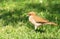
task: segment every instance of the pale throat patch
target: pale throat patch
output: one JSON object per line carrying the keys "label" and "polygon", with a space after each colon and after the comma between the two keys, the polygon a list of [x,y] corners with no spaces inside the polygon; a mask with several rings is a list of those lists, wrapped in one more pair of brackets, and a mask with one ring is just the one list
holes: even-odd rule
{"label": "pale throat patch", "polygon": [[36,23],[34,19],[33,20],[33,16],[29,16],[29,21],[33,24],[35,25]]}

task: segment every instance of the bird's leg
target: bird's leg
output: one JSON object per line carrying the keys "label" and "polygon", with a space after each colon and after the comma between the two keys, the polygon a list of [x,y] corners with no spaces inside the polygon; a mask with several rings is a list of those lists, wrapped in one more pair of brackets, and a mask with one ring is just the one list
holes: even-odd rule
{"label": "bird's leg", "polygon": [[38,23],[40,24],[36,23],[35,24],[35,30],[41,25],[43,24]]}
{"label": "bird's leg", "polygon": [[36,31],[37,27],[35,24],[35,29]]}

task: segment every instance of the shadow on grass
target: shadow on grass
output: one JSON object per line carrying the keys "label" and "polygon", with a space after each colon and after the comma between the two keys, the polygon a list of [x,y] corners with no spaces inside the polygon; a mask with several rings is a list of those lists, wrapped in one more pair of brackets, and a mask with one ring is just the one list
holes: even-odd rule
{"label": "shadow on grass", "polygon": [[[22,17],[21,16],[23,12],[20,10],[8,11],[3,10],[3,12],[2,10],[3,14],[0,15],[0,20],[1,18],[4,22],[4,25],[9,25],[7,24],[11,23],[15,25],[15,23],[19,22],[17,21],[22,21]],[[4,11],[5,11],[6,12],[4,12]]]}
{"label": "shadow on grass", "polygon": [[25,7],[32,9],[30,8],[36,9],[40,12],[41,11],[45,11],[47,9],[39,3],[34,4],[30,3],[29,3],[25,5],[27,6]]}
{"label": "shadow on grass", "polygon": [[39,29],[38,31],[38,29],[34,31],[37,33],[38,32],[43,33],[47,31]]}

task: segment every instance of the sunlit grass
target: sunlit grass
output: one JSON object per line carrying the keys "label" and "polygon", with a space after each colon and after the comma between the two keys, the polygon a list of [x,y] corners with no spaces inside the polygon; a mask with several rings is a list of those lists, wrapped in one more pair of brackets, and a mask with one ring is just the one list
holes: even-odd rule
{"label": "sunlit grass", "polygon": [[[42,25],[41,27],[43,31],[43,28],[46,28],[45,30],[45,32],[41,33],[40,32],[36,32],[35,30],[30,29],[29,27],[26,26],[26,25],[22,25],[23,26],[17,27],[17,28],[14,28],[15,27],[9,26],[9,25],[5,26],[5,27],[0,27],[0,39],[8,39],[9,38],[9,39],[44,39],[44,38],[51,39],[53,38],[53,39],[57,39],[60,38],[59,36],[60,36],[59,32],[60,33],[60,29],[59,30],[57,30],[58,28],[56,29],[56,27],[55,28],[53,27],[52,29],[51,26],[47,26],[42,28]],[[49,30],[48,27],[50,28]],[[54,29],[54,30],[51,30]],[[47,27],[47,28],[46,27]]]}

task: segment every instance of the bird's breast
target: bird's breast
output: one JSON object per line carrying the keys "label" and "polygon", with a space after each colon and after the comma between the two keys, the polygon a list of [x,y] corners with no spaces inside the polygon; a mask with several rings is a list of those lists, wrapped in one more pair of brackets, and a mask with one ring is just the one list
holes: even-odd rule
{"label": "bird's breast", "polygon": [[33,24],[37,23],[36,22],[33,18],[33,16],[29,16],[29,21]]}
{"label": "bird's breast", "polygon": [[42,25],[40,24],[42,23],[37,23],[33,17],[34,16],[30,16],[29,19],[30,22],[36,26]]}

